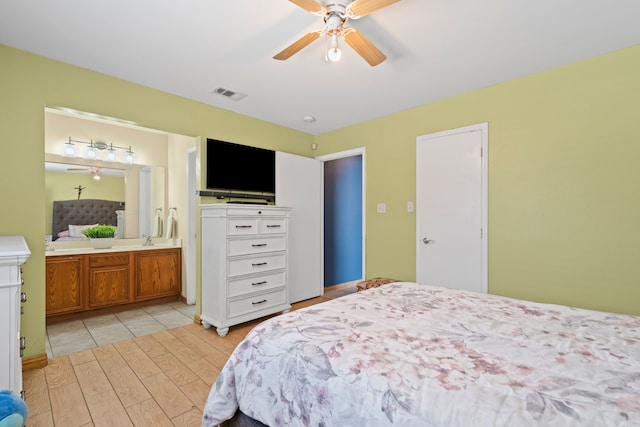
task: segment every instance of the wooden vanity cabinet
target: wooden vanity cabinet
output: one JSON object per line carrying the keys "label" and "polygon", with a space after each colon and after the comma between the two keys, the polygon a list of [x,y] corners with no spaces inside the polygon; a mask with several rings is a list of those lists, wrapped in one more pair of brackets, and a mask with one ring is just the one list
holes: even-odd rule
{"label": "wooden vanity cabinet", "polygon": [[135,293],[134,297],[136,301],[143,300],[179,293],[181,289],[181,261],[179,251],[142,251],[135,253]]}
{"label": "wooden vanity cabinet", "polygon": [[82,310],[83,306],[82,278],[84,259],[84,255],[75,255],[71,256],[48,257],[46,260],[46,311],[47,315],[60,314]]}
{"label": "wooden vanity cabinet", "polygon": [[91,253],[74,255],[46,256],[46,318],[67,318],[77,313],[151,302],[156,299],[160,302],[167,301],[174,296],[177,301],[181,291],[181,248],[176,247],[158,249],[116,252]]}

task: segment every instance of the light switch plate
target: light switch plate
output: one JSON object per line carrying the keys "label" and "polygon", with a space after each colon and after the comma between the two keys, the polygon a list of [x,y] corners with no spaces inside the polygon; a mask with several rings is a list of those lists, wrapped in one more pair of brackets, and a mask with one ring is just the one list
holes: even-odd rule
{"label": "light switch plate", "polygon": [[378,203],[377,206],[377,213],[382,214],[386,213],[386,203]]}

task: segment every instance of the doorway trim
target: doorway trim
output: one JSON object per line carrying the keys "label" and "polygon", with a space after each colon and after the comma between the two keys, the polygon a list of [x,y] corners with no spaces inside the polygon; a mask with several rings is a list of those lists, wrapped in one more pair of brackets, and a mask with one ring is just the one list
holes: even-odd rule
{"label": "doorway trim", "polygon": [[[481,136],[481,220],[481,292],[488,293],[488,190],[488,122],[422,135],[416,138],[416,155],[419,142],[426,140],[458,134],[479,131]],[[421,242],[419,218],[416,214],[416,272],[417,274]],[[420,164],[417,154],[416,156],[416,202],[420,196],[420,192],[421,184],[418,179]],[[415,206],[420,206],[417,202]]]}
{"label": "doorway trim", "polygon": [[151,166],[144,166],[139,171],[139,190],[138,213],[138,237],[152,236],[151,222],[152,216],[151,202],[152,200],[151,190],[152,192],[151,173]]}
{"label": "doorway trim", "polygon": [[[361,273],[362,279],[366,279],[366,195],[366,147],[361,147],[359,148],[318,156],[315,158],[323,163],[327,161],[335,160],[349,157],[358,156],[362,156],[362,174],[361,178],[362,194],[362,256],[361,265],[362,269]],[[324,197],[322,197],[321,204],[322,212],[324,209]],[[324,166],[322,167],[323,175],[322,183],[324,186]],[[324,235],[324,215],[321,221],[323,221],[322,228]],[[324,240],[323,242],[323,249],[324,247]],[[324,188],[322,190],[324,193]]]}
{"label": "doorway trim", "polygon": [[[186,258],[185,262],[186,266],[185,278],[186,284],[186,303],[191,305],[196,303],[196,238],[197,215],[196,198],[197,160],[196,147],[191,147],[186,150],[186,156],[187,166],[186,170],[187,190],[187,203],[186,212],[187,214],[185,242],[186,248]],[[195,142],[197,144],[200,137],[198,137]]]}

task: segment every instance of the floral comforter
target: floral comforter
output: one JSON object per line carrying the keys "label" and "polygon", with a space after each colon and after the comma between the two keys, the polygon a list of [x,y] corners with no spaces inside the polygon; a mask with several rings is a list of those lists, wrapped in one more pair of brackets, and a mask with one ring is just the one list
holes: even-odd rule
{"label": "floral comforter", "polygon": [[461,426],[640,426],[640,317],[590,311],[562,306],[542,304],[411,283],[393,283],[272,318],[258,325],[235,350],[211,390],[203,415],[203,426],[212,426],[232,417],[237,409],[270,426]]}

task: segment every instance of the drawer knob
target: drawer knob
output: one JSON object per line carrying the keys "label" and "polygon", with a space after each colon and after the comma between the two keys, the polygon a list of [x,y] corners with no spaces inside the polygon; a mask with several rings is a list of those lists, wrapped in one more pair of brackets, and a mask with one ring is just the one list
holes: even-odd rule
{"label": "drawer knob", "polygon": [[255,267],[263,266],[267,265],[267,262],[261,262],[259,263],[252,263],[252,266]]}
{"label": "drawer knob", "polygon": [[265,299],[262,300],[254,302],[252,302],[253,305],[257,305],[267,302],[267,300]]}
{"label": "drawer knob", "polygon": [[238,229],[248,229],[252,228],[252,225],[236,225],[235,228]]}
{"label": "drawer knob", "polygon": [[261,281],[259,282],[254,282],[253,281],[252,286],[257,286],[267,284],[267,281]]}
{"label": "drawer knob", "polygon": [[263,243],[259,244],[252,244],[252,247],[266,247],[267,245],[266,243]]}
{"label": "drawer knob", "polygon": [[282,226],[279,224],[269,224],[268,223],[267,228],[279,228]]}

